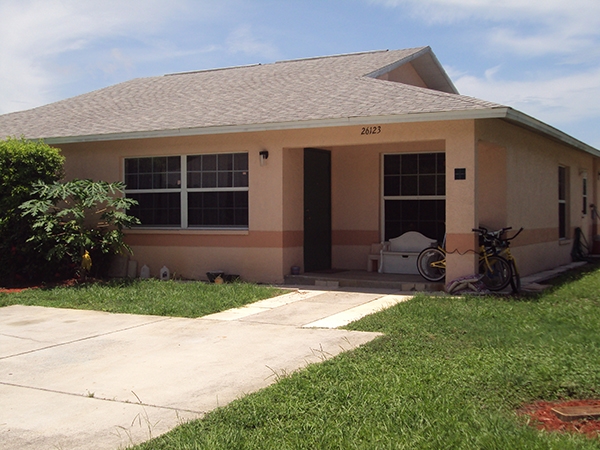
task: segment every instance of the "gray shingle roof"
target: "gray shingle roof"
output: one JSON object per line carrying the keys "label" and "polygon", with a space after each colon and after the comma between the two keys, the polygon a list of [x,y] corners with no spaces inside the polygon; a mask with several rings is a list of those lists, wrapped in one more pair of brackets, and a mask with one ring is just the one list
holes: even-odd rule
{"label": "gray shingle roof", "polygon": [[[428,47],[413,49],[373,52],[289,61],[266,64],[135,79],[82,95],[29,110],[0,116],[0,136],[24,136],[28,138],[56,138],[76,136],[91,136],[200,128],[327,120],[355,117],[390,116],[423,113],[482,110],[504,106],[482,100],[447,92],[377,79],[366,75],[405,60],[409,61],[423,54],[433,55]],[[446,76],[440,66],[438,75]]]}

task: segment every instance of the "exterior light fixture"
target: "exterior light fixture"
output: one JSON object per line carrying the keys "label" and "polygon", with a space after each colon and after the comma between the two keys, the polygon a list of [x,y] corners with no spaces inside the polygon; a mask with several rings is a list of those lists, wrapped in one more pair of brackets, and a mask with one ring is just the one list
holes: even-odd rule
{"label": "exterior light fixture", "polygon": [[269,154],[268,150],[261,150],[259,153],[260,160],[260,164],[261,166],[265,165],[265,163],[269,156]]}

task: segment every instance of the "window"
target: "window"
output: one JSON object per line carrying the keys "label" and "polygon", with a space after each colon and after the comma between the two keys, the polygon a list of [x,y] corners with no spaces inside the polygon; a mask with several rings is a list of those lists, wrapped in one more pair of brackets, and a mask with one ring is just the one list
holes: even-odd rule
{"label": "window", "polygon": [[585,174],[583,175],[582,184],[582,213],[583,215],[587,215],[588,204],[587,193],[587,175]]}
{"label": "window", "polygon": [[131,214],[139,218],[143,226],[152,227],[207,228],[248,228],[248,153],[233,153],[231,154],[211,154],[163,157],[129,158],[125,159],[125,171],[126,195],[137,200],[139,204],[130,210]]}
{"label": "window", "polygon": [[559,239],[567,239],[568,219],[568,179],[568,175],[567,168],[559,165],[558,172],[558,207]]}
{"label": "window", "polygon": [[384,213],[384,239],[388,240],[409,231],[417,231],[429,237],[442,240],[445,232],[445,153],[424,153],[422,154],[392,154],[384,155],[383,167],[384,177],[383,183]]}

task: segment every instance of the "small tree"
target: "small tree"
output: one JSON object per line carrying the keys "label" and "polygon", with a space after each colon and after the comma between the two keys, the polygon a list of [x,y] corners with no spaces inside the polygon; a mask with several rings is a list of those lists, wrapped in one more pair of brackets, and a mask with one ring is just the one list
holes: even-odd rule
{"label": "small tree", "polygon": [[32,218],[23,217],[18,206],[33,197],[32,189],[35,182],[53,183],[61,178],[64,158],[60,154],[59,150],[51,147],[41,141],[36,142],[14,138],[8,138],[0,141],[0,268],[0,284],[13,284],[29,282],[33,279],[48,276],[43,271],[45,261],[38,251],[34,250],[32,242],[26,242],[32,234]]}
{"label": "small tree", "polygon": [[[56,182],[51,184],[37,183],[32,192],[37,197],[22,204],[23,216],[32,218],[34,233],[30,240],[45,250],[45,255],[48,261],[63,263],[68,262],[73,270],[81,275],[88,271],[91,257],[93,273],[98,276],[104,275],[111,256],[131,250],[125,243],[123,229],[139,224],[139,220],[125,212],[137,201],[122,196],[124,189],[124,183],[86,180],[73,180],[62,183]],[[50,248],[47,243],[53,243]]]}

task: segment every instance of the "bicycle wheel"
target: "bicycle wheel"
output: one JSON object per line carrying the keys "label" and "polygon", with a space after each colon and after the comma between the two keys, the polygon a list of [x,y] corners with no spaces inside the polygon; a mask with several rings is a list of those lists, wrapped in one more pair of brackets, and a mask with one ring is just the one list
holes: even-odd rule
{"label": "bicycle wheel", "polygon": [[511,280],[511,269],[507,260],[499,256],[488,256],[487,261],[483,258],[480,262],[480,272],[483,276],[482,281],[487,288],[492,291],[498,291],[503,289],[508,285]]}
{"label": "bicycle wheel", "polygon": [[437,248],[427,248],[420,252],[417,261],[417,268],[422,277],[429,281],[441,281],[445,276],[445,255],[443,251]]}
{"label": "bicycle wheel", "polygon": [[520,276],[517,269],[515,262],[511,259],[509,262],[511,270],[510,284],[511,284],[512,289],[515,294],[519,292],[521,287],[521,283]]}

